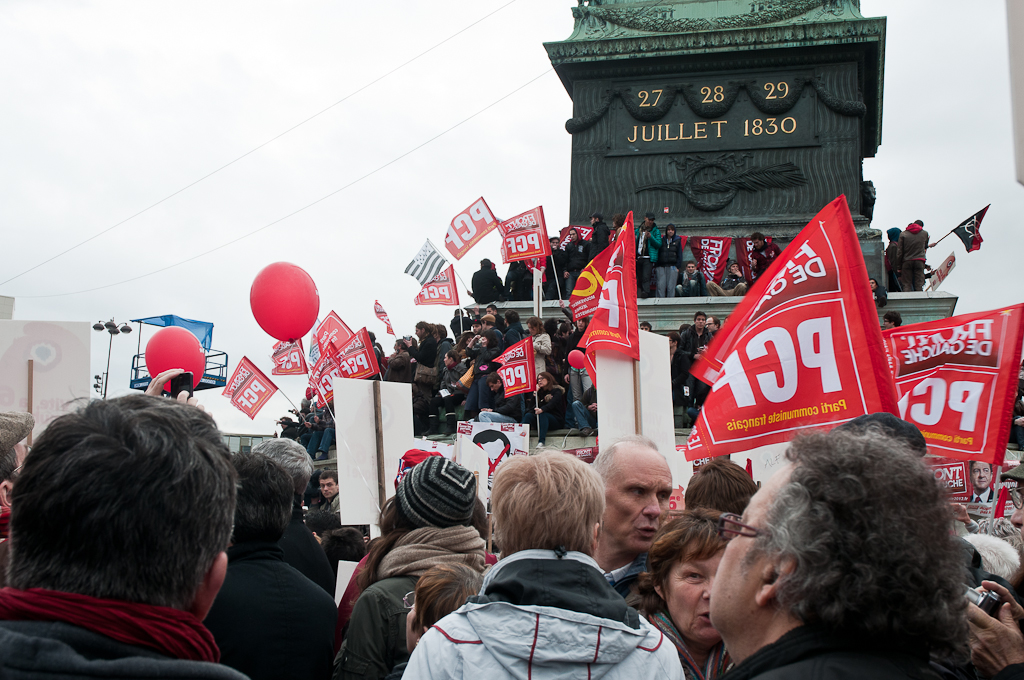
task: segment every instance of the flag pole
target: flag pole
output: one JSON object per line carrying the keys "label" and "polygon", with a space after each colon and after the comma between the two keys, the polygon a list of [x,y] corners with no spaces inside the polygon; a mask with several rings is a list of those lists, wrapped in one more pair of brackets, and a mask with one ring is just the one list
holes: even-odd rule
{"label": "flag pole", "polygon": [[928,246],[929,248],[937,246],[938,244],[950,235],[954,233],[956,228],[952,230],[944,236],[937,241],[933,243]]}

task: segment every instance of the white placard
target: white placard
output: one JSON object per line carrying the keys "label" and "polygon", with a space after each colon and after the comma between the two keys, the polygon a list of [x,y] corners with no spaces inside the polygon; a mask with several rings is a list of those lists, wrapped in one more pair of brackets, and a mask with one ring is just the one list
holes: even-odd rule
{"label": "white placard", "polygon": [[[672,474],[674,487],[688,486],[693,466],[687,462],[684,455],[676,450],[673,406],[671,390],[671,360],[668,337],[640,330],[640,375],[641,433],[654,441],[661,453],[666,457]],[[603,412],[599,401],[599,420]]]}
{"label": "white placard", "polygon": [[[67,322],[0,320],[0,411],[31,411],[35,418],[34,437],[38,436],[50,421],[74,408],[74,400],[90,398],[90,359],[91,325],[86,322]],[[28,360],[33,360],[33,403],[30,410],[28,402]]]}
{"label": "white placard", "polygon": [[336,584],[336,591],[335,595],[336,605],[340,605],[341,600],[356,569],[359,563],[350,561],[343,561],[339,560],[338,565]]}

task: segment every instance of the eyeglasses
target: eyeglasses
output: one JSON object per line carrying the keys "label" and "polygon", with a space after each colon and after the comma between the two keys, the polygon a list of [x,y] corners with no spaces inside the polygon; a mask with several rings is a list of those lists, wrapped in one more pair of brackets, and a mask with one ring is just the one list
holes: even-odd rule
{"label": "eyeglasses", "polygon": [[1024,505],[1024,488],[1018,487],[1010,490],[1010,497],[1013,504],[1016,509],[1021,509]]}
{"label": "eyeglasses", "polygon": [[727,541],[737,536],[744,536],[753,538],[764,535],[764,531],[740,522],[742,518],[738,515],[730,513],[724,513],[719,517],[717,525],[717,533],[720,538]]}
{"label": "eyeglasses", "polygon": [[404,606],[408,609],[412,609],[415,603],[415,591],[411,591],[404,595],[402,602]]}

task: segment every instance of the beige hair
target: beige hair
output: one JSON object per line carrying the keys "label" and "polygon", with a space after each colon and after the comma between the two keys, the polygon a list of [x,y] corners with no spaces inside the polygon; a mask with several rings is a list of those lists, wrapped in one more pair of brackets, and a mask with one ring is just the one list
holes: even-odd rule
{"label": "beige hair", "polygon": [[574,456],[555,450],[543,450],[536,455],[510,457],[495,472],[492,490],[492,507],[495,520],[496,538],[505,556],[528,549],[563,549],[592,555],[594,526],[600,522],[605,510],[605,494],[603,481],[591,467]]}

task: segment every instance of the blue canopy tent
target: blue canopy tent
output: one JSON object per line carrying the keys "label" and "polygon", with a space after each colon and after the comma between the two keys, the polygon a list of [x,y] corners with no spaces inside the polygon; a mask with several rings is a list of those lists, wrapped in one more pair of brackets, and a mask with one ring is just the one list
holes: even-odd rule
{"label": "blue canopy tent", "polygon": [[211,349],[214,323],[183,318],[172,314],[135,319],[131,321],[140,324],[138,353],[133,360],[130,384],[130,388],[145,390],[151,380],[145,365],[144,354],[141,350],[142,332],[141,324],[163,327],[173,326],[185,328],[198,339],[206,355],[206,365],[202,379],[196,389],[200,390],[226,386],[228,357],[226,353]]}

